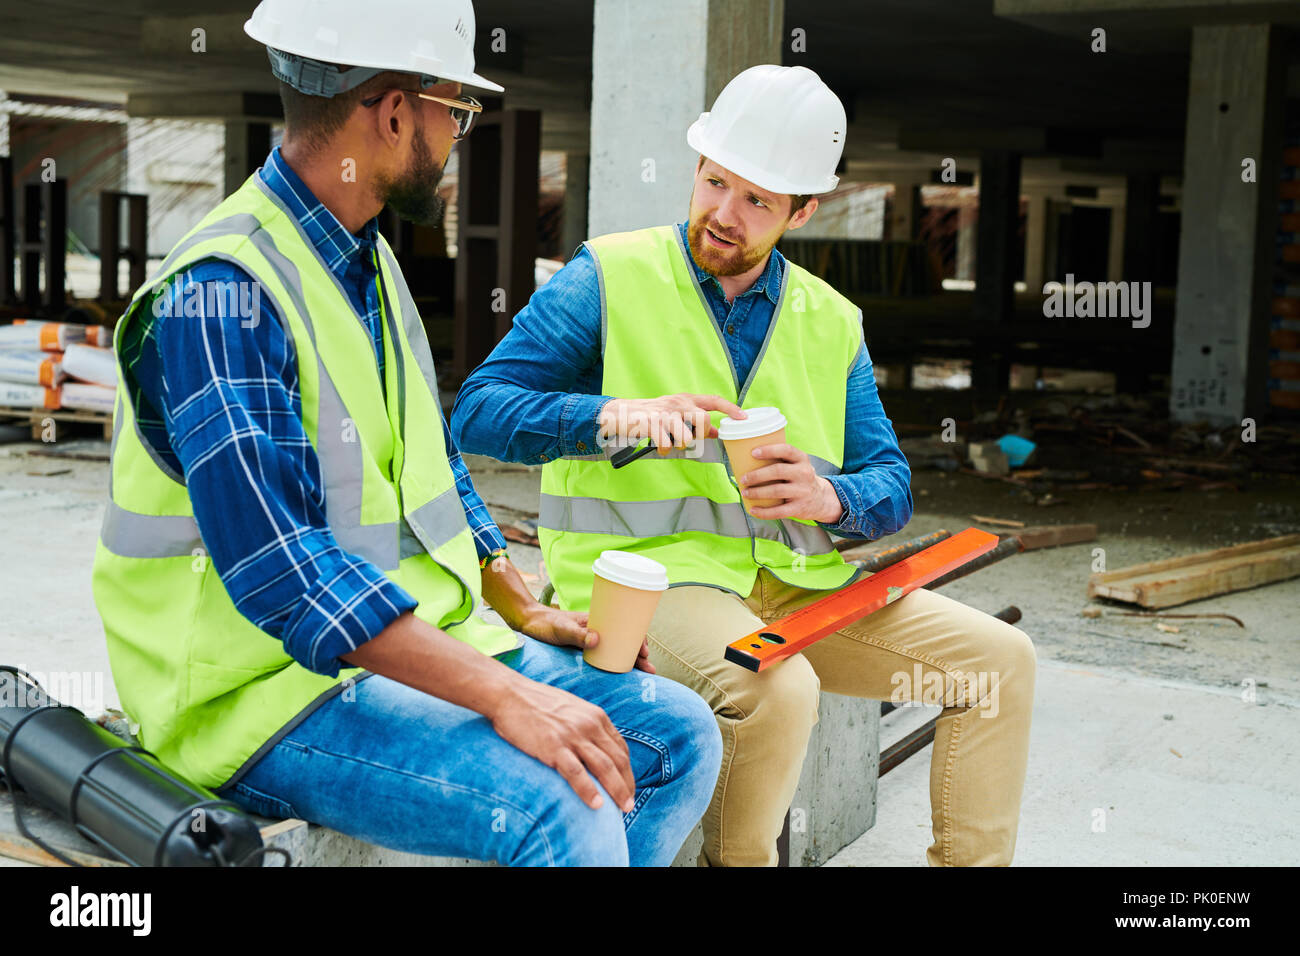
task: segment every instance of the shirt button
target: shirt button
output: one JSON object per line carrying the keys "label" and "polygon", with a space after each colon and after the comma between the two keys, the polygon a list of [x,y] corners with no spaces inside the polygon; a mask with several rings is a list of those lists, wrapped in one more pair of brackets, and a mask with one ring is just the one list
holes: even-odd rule
{"label": "shirt button", "polygon": [[730,335],[735,333],[735,328],[733,324],[729,324],[727,327],[727,331]]}
{"label": "shirt button", "polygon": [[576,446],[579,451],[585,451],[586,447],[585,442],[582,441],[578,441]]}

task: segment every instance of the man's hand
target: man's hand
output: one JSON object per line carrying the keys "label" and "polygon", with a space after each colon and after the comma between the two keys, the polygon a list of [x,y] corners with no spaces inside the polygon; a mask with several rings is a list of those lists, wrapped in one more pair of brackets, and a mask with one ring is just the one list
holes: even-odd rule
{"label": "man's hand", "polygon": [[718,435],[717,429],[711,425],[710,411],[720,411],[736,419],[747,418],[746,413],[735,404],[718,396],[681,393],[652,399],[612,399],[601,409],[598,438],[603,442],[618,438],[630,445],[648,437],[664,455],[672,447],[684,447],[696,438],[712,438]]}
{"label": "man's hand", "polygon": [[602,709],[560,689],[529,679],[406,611],[373,638],[340,659],[488,717],[498,735],[517,748],[558,771],[590,807],[598,808],[603,800],[588,770],[625,812],[633,805],[635,785],[626,745]]}
{"label": "man's hand", "polygon": [[524,680],[512,692],[498,700],[488,715],[497,734],[512,745],[559,772],[584,802],[594,810],[602,805],[603,799],[589,770],[624,813],[630,812],[634,805],[635,785],[626,744],[603,710],[565,691],[541,683]]}
{"label": "man's hand", "polygon": [[[544,605],[539,602],[525,611],[518,629],[529,636],[552,645],[585,648],[595,647],[599,641],[599,634],[588,626],[588,613],[564,611]],[[648,640],[643,642],[634,668],[653,674],[656,670],[649,661]]]}
{"label": "man's hand", "polygon": [[817,475],[806,453],[788,444],[774,444],[753,448],[753,457],[773,461],[755,469],[738,480],[744,498],[785,498],[781,504],[771,507],[753,507],[753,517],[763,519],[797,518],[832,524],[840,520],[843,514],[843,507],[834,488],[826,478]]}

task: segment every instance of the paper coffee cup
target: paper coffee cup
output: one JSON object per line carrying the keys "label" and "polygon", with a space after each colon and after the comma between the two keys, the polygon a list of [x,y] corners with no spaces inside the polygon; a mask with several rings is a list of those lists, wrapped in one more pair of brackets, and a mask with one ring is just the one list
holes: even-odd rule
{"label": "paper coffee cup", "polygon": [[[745,410],[748,418],[740,420],[724,416],[718,424],[719,437],[726,449],[732,472],[738,482],[748,472],[771,463],[771,460],[757,459],[752,456],[752,449],[766,445],[786,443],[785,428],[787,421],[783,414],[775,407],[758,407]],[[752,514],[753,507],[774,507],[784,502],[783,498],[749,498],[742,495],[741,499],[746,511]]]}
{"label": "paper coffee cup", "polygon": [[588,627],[599,634],[597,647],[584,649],[583,658],[589,664],[605,671],[624,673],[633,668],[656,609],[661,594],[669,585],[666,568],[660,563],[644,556],[616,550],[606,550],[593,564],[594,577]]}

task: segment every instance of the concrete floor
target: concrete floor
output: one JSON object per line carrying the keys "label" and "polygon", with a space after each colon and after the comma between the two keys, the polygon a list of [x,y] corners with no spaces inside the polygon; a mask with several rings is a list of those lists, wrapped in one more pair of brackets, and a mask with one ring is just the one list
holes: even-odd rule
{"label": "concrete floor", "polygon": [[[1272,486],[1212,499],[1193,491],[1159,496],[1079,495],[1068,508],[1041,509],[1016,497],[1008,486],[924,471],[913,476],[917,512],[902,537],[969,526],[971,512],[1043,523],[1085,519],[1099,523],[1099,542],[1017,556],[946,587],[945,593],[991,613],[1014,603],[1025,613],[1020,626],[1036,641],[1040,663],[1032,746],[1015,863],[1022,865],[1294,865],[1300,862],[1300,766],[1296,743],[1300,720],[1299,579],[1174,609],[1225,612],[1243,618],[1245,631],[1224,622],[1181,622],[1178,634],[1159,631],[1151,621],[1115,616],[1081,618],[1094,547],[1104,547],[1109,568],[1294,530],[1296,496]],[[88,672],[84,685],[93,693],[102,679],[102,707],[118,706],[88,579],[106,491],[106,463],[32,456],[39,444],[0,445],[0,640],[0,660],[37,672]],[[881,780],[877,826],[829,862],[838,866],[922,866],[930,837],[927,748]],[[534,513],[539,472],[470,458],[476,485],[500,523]],[[512,544],[512,556],[529,577],[538,570],[538,549]],[[59,444],[65,450],[106,448],[100,441]],[[1254,701],[1242,697],[1253,683]]]}

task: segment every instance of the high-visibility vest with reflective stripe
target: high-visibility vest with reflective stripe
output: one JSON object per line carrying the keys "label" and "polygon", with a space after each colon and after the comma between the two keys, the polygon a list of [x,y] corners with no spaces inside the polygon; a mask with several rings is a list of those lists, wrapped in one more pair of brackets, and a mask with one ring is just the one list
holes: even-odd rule
{"label": "high-visibility vest with reflective stripe", "polygon": [[[169,255],[153,279],[139,290],[116,328],[118,356],[128,328],[157,288],[203,258],[231,261],[252,275],[282,321],[295,350],[304,428],[320,460],[327,522],[342,550],[371,561],[419,602],[414,614],[491,656],[518,646],[517,634],[476,616],[483,603],[477,553],[443,444],[433,363],[422,323],[389,246],[380,238],[378,255],[385,362],[384,380],[380,382],[370,334],[295,219],[256,174],[208,215]],[[140,741],[172,769],[199,785],[216,787],[230,782],[317,705],[366,672],[346,667],[334,678],[307,670],[285,652],[284,645],[239,614],[204,548],[184,480],[159,459],[140,434],[124,371],[120,368],[110,474],[110,499],[96,552],[92,590],[103,621],[114,678],[125,711],[140,725]],[[242,326],[262,319],[238,315],[232,299],[201,305],[227,309],[230,336],[252,334]],[[304,580],[303,602],[310,602],[331,582]],[[195,309],[168,319],[177,322],[200,313]],[[240,507],[263,507],[254,496]],[[186,311],[188,295],[175,299]]]}
{"label": "high-visibility vest with reflective stripe", "polygon": [[[808,454],[818,474],[838,474],[842,466],[847,378],[862,340],[860,310],[822,281],[788,260],[768,336],[745,382],[740,382],[676,227],[660,227],[595,238],[586,244],[597,262],[602,302],[602,395],[641,399],[683,392],[716,394],[744,407],[778,406],[787,418],[786,441]],[[830,537],[815,521],[756,519],[745,512],[720,440],[704,439],[694,447],[662,456],[654,452],[618,470],[608,460],[615,446],[543,464],[539,534],[545,565],[564,609],[589,610],[593,562],[605,549],[632,550],[665,564],[671,585],[706,584],[749,596],[760,566],[797,587],[832,590],[852,581],[858,571],[834,550]],[[715,426],[723,415],[712,413]]]}

